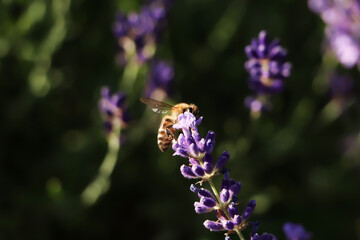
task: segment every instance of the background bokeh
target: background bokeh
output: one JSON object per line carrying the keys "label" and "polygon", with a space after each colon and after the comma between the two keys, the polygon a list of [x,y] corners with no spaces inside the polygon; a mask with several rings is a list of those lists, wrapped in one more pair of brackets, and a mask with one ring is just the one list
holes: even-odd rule
{"label": "background bokeh", "polygon": [[[123,68],[116,64],[117,43],[111,30],[118,10],[126,12],[138,10],[144,2],[136,0],[98,1],[70,0],[2,0],[0,7],[0,239],[172,239],[223,239],[222,233],[211,233],[201,225],[205,219],[216,219],[212,214],[198,215],[193,211],[193,203],[198,197],[188,189],[192,182],[182,177],[179,170],[185,159],[171,156],[171,150],[164,153],[160,152],[156,143],[156,133],[161,116],[152,113],[138,100],[144,90],[145,68],[140,73],[133,89],[119,89]],[[251,199],[257,199],[257,207],[252,219],[261,222],[259,232],[270,232],[283,240],[282,225],[287,221],[302,223],[313,235],[313,239],[360,239],[360,136],[359,71],[355,68],[348,70],[339,65],[331,54],[323,55],[324,24],[319,17],[310,11],[306,1],[284,0],[222,0],[176,0],[167,16],[168,23],[155,56],[172,61],[175,71],[173,94],[166,102],[173,103],[182,101],[196,103],[204,117],[200,130],[203,135],[210,129],[216,131],[215,157],[226,149],[232,155],[227,165],[233,178],[242,181],[243,187],[239,197],[241,208]],[[291,77],[286,80],[285,91],[272,98],[273,109],[255,121],[249,117],[249,111],[244,105],[244,98],[251,93],[247,85],[247,74],[243,66],[246,59],[244,48],[263,28],[272,36],[281,39],[282,46],[288,50],[289,60],[293,65]],[[92,206],[83,205],[80,194],[94,178],[108,149],[98,108],[100,90],[105,84],[114,91],[121,90],[129,94],[127,100],[132,121],[122,133],[123,141],[108,191]],[[335,108],[329,92],[329,76],[335,71],[354,78],[354,94],[345,108]]]}

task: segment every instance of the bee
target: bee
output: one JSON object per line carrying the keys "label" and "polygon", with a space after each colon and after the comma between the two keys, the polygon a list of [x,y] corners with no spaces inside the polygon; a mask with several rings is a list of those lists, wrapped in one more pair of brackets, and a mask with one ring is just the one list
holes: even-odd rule
{"label": "bee", "polygon": [[149,106],[155,113],[166,114],[163,118],[160,124],[157,137],[159,149],[163,152],[168,149],[172,141],[175,137],[175,130],[173,126],[177,121],[178,116],[183,113],[188,112],[192,113],[194,116],[198,116],[199,110],[197,106],[193,104],[181,103],[174,105],[174,106],[154,99],[142,97],[140,101]]}

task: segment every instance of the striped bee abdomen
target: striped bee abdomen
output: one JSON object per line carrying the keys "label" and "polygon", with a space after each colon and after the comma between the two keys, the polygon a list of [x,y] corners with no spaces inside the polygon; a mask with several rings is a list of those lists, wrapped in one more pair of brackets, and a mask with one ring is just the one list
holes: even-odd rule
{"label": "striped bee abdomen", "polygon": [[164,117],[160,125],[158,133],[158,143],[159,149],[163,152],[168,149],[171,144],[171,143],[174,138],[175,130],[173,127],[174,122],[171,117],[172,116],[164,116]]}

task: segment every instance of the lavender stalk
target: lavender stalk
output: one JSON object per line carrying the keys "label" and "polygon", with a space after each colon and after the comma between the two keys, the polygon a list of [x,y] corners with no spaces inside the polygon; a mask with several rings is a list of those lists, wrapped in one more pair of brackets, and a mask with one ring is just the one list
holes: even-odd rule
{"label": "lavender stalk", "polygon": [[248,96],[245,100],[245,105],[251,110],[251,114],[255,119],[259,117],[263,111],[267,111],[270,110],[271,106],[269,99],[271,96],[282,91],[284,87],[284,80],[290,76],[291,68],[291,64],[286,61],[287,55],[287,51],[281,47],[279,40],[276,39],[271,41],[266,31],[262,30],[259,34],[258,38],[252,39],[251,44],[245,47],[245,52],[248,58],[248,59],[245,63],[245,69],[249,72],[250,76],[248,83],[250,88],[256,93],[252,96]]}
{"label": "lavender stalk", "polygon": [[[189,159],[189,165],[184,164],[180,168],[181,173],[185,178],[192,179],[199,179],[198,184],[202,185],[205,181],[209,183],[212,192],[204,188],[198,188],[193,183],[190,187],[191,191],[198,194],[200,200],[194,204],[195,212],[200,214],[205,213],[214,212],[216,217],[216,221],[208,220],[204,221],[204,226],[211,231],[225,231],[226,239],[230,239],[229,234],[236,233],[240,240],[245,240],[242,231],[246,229],[249,225],[254,227],[252,233],[250,234],[252,239],[262,239],[263,234],[261,237],[255,233],[258,225],[253,222],[249,222],[250,217],[255,208],[256,204],[255,200],[250,201],[241,213],[238,211],[238,200],[237,196],[241,189],[241,183],[230,178],[229,171],[224,167],[230,156],[229,152],[224,151],[215,163],[211,154],[215,143],[215,132],[209,131],[206,137],[202,139],[196,127],[200,125],[203,118],[196,119],[194,115],[188,111],[179,115],[177,123],[172,126],[182,131],[176,140],[173,141],[172,149],[176,152],[172,155],[177,155]],[[220,191],[217,190],[212,179],[221,173],[223,176]],[[265,234],[271,240],[276,239],[273,235]]]}
{"label": "lavender stalk", "polygon": [[86,187],[81,196],[83,203],[87,205],[91,205],[95,203],[101,195],[107,191],[110,185],[110,177],[116,164],[118,153],[120,149],[120,137],[121,129],[126,126],[129,119],[126,108],[125,101],[125,94],[120,92],[112,95],[111,96],[109,88],[105,87],[101,90],[102,97],[99,102],[99,107],[104,119],[104,128],[107,136],[108,150],[104,159],[94,180]]}

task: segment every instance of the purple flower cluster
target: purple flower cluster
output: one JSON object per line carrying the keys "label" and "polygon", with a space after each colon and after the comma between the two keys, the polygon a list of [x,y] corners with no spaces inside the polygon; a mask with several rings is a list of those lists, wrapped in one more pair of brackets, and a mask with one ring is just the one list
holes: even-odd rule
{"label": "purple flower cluster", "polygon": [[290,76],[291,64],[286,61],[287,51],[281,47],[278,40],[270,41],[270,40],[266,31],[261,31],[257,39],[252,39],[251,44],[245,47],[245,51],[247,56],[249,60],[245,62],[245,67],[250,75],[250,79],[249,83],[251,88],[258,93],[272,93],[281,91],[283,88],[283,83],[284,79]]}
{"label": "purple flower cluster", "polygon": [[166,13],[168,12],[171,2],[168,0],[150,0],[148,4],[142,7],[139,12],[135,12],[127,14],[122,13],[118,13],[113,29],[113,32],[118,41],[120,50],[118,58],[118,62],[123,65],[125,65],[129,57],[136,54],[137,58],[141,63],[153,57],[155,49],[155,45],[159,38],[163,29],[166,24]]}
{"label": "purple flower cluster", "polygon": [[281,47],[278,40],[271,41],[267,33],[263,30],[259,34],[258,38],[252,39],[251,44],[245,47],[245,52],[248,58],[248,59],[245,63],[245,69],[250,73],[249,84],[250,88],[255,92],[255,96],[248,97],[245,102],[245,105],[250,108],[254,112],[260,112],[264,110],[268,110],[270,105],[262,100],[262,96],[276,93],[282,91],[284,86],[284,80],[290,76],[291,66],[290,62],[286,62],[287,55],[287,51]]}
{"label": "purple flower cluster", "polygon": [[145,96],[151,98],[160,100],[160,101],[166,98],[166,97],[170,92],[171,84],[174,76],[174,72],[172,66],[168,63],[165,61],[154,61],[151,65],[151,69],[149,74],[149,78],[145,90]]}
{"label": "purple flower cluster", "polygon": [[101,90],[101,98],[99,101],[99,108],[103,116],[104,120],[104,127],[107,133],[110,133],[114,128],[118,128],[125,125],[129,121],[129,117],[126,109],[125,100],[125,94],[121,92],[116,93],[111,95],[108,87],[103,87]]}
{"label": "purple flower cluster", "polygon": [[[215,164],[211,155],[215,142],[215,132],[209,131],[206,137],[202,138],[199,133],[197,127],[203,121],[201,116],[198,120],[191,112],[186,112],[178,116],[178,122],[172,127],[182,130],[178,137],[173,143],[172,149],[176,152],[172,155],[177,155],[189,159],[189,165],[182,165],[180,171],[185,178],[194,179],[201,179],[200,184],[208,181],[213,191],[213,193],[204,188],[199,188],[192,184],[190,188],[191,191],[197,193],[200,199],[194,205],[196,213],[205,213],[214,212],[217,219],[216,221],[208,220],[204,221],[204,226],[211,231],[227,231],[226,235],[226,239],[230,239],[228,235],[236,232],[239,236],[243,236],[241,232],[251,223],[248,220],[255,208],[256,204],[255,200],[251,200],[240,215],[237,205],[237,196],[241,189],[241,183],[229,178],[229,171],[223,168],[231,155],[227,152],[223,152]],[[223,178],[220,191],[217,191],[211,179],[219,174],[219,172],[223,172]],[[261,238],[258,234],[252,233],[253,239],[271,239],[275,240],[275,238]]]}
{"label": "purple flower cluster", "polygon": [[326,23],[326,36],[329,44],[333,50],[339,62],[348,69],[360,63],[360,33],[359,29],[360,23],[360,2],[357,0],[309,0],[308,2],[310,9],[321,16],[322,20]]}
{"label": "purple flower cluster", "polygon": [[294,223],[288,222],[284,224],[283,229],[284,232],[287,240],[310,240],[312,236],[312,234],[306,231],[306,230],[302,225]]}

